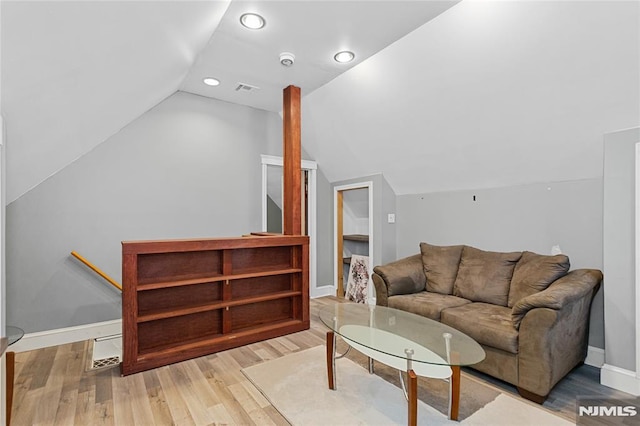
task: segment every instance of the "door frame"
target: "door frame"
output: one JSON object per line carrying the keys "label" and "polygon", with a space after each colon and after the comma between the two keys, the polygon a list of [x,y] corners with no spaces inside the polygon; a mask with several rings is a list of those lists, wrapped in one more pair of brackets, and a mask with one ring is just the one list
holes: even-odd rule
{"label": "door frame", "polygon": [[637,380],[640,379],[640,141],[635,144],[635,233],[635,294],[636,298],[635,303],[635,329],[636,333],[635,338],[636,362],[636,367],[635,375]]}
{"label": "door frame", "polygon": [[[368,268],[369,275],[371,278],[374,252],[374,235],[373,212],[373,181],[365,181],[361,182],[334,186],[334,233],[334,262],[336,262],[334,269],[334,282],[333,286],[334,294],[339,297],[344,297],[338,294],[339,288],[339,277],[342,273],[343,264],[342,259],[342,250],[343,246],[342,233],[342,192],[357,189],[368,189],[368,221],[369,233],[368,250],[369,263]],[[369,292],[373,291],[370,287]]]}
{"label": "door frame", "polygon": [[[308,171],[308,195],[307,216],[309,243],[309,284],[310,298],[318,297],[317,280],[317,187],[317,162],[309,160],[301,160],[301,170]],[[261,231],[267,232],[267,170],[268,166],[272,166],[283,167],[283,157],[270,155],[261,155],[262,173],[262,197],[261,201],[262,209],[262,218]]]}

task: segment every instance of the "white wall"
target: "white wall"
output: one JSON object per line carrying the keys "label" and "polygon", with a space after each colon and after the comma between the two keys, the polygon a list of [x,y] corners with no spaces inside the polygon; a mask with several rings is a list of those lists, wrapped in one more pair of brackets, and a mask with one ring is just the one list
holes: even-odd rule
{"label": "white wall", "polygon": [[261,229],[261,154],[281,155],[282,122],[277,114],[222,102],[181,92],[177,92],[87,154],[7,206],[7,321],[30,332],[53,329],[119,318],[121,314],[120,295],[68,254],[74,249],[121,282],[121,240],[235,236]]}
{"label": "white wall", "polygon": [[368,188],[361,188],[345,191],[343,193],[343,234],[362,234],[366,235],[369,233]]}

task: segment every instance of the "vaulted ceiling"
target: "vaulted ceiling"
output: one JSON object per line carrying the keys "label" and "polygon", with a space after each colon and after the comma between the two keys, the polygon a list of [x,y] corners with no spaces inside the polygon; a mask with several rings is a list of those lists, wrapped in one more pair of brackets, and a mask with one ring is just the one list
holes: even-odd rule
{"label": "vaulted ceiling", "polygon": [[381,172],[398,195],[597,178],[603,175],[603,133],[640,126],[640,3],[623,1],[470,1],[465,0],[303,99],[304,118],[303,139],[307,151],[322,167],[330,182]]}
{"label": "vaulted ceiling", "polygon": [[[1,1],[2,108],[7,136],[7,203],[12,201],[102,142],[177,90],[276,112],[281,109],[282,89],[293,83],[308,94],[460,1],[225,1],[73,1],[41,1]],[[245,12],[259,12],[268,22],[262,30],[250,30],[240,25],[239,18]],[[332,55],[343,49],[354,50],[357,59],[349,64],[337,64]],[[294,66],[286,68],[280,64],[279,54],[291,51],[296,57]],[[202,79],[213,76],[222,82],[218,87],[205,86]],[[259,88],[251,92],[235,90],[240,82]]]}
{"label": "vaulted ceiling", "polygon": [[[177,90],[277,112],[280,108],[282,88],[293,83],[303,88],[303,145],[331,182],[381,172],[399,194],[596,177],[602,174],[602,133],[639,125],[639,3],[624,1],[406,1],[157,1],[77,1],[1,1],[1,65],[0,95],[6,133],[7,203],[12,201],[105,140]],[[249,10],[262,14],[268,23],[262,31],[248,30],[239,25],[239,15]],[[331,57],[342,48],[355,51],[357,59],[349,64],[336,64]],[[277,56],[285,50],[297,55],[294,66],[282,67]],[[216,77],[222,82],[218,87],[203,86],[203,77]],[[238,82],[260,87],[251,91],[236,91]]]}

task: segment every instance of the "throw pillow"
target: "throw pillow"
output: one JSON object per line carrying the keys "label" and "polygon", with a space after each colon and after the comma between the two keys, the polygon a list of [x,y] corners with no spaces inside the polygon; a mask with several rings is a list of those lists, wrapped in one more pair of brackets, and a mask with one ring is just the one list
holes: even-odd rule
{"label": "throw pillow", "polygon": [[455,280],[457,275],[463,247],[462,245],[452,246],[437,246],[428,244],[423,242],[420,247],[424,272],[426,276],[426,287],[427,291],[448,295],[452,294]]}
{"label": "throw pillow", "polygon": [[465,246],[462,252],[459,270],[454,286],[454,295],[473,301],[491,303],[496,305],[507,306],[510,285],[516,264],[522,255],[521,251],[504,253],[485,251],[471,247]]}
{"label": "throw pillow", "polygon": [[550,284],[567,273],[570,267],[570,262],[568,257],[562,254],[551,256],[538,254],[531,252],[524,252],[521,258],[515,267],[508,299],[508,307],[512,307],[521,299],[532,294],[545,290]]}

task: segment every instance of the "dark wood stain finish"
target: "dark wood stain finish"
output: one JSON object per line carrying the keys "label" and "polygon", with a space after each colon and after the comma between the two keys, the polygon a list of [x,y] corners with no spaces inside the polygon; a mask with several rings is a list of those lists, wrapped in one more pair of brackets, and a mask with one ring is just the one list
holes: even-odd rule
{"label": "dark wood stain finish", "polygon": [[308,237],[279,235],[212,239],[123,242],[123,360],[120,371],[126,375],[271,338],[308,329],[309,325],[308,252]]}

